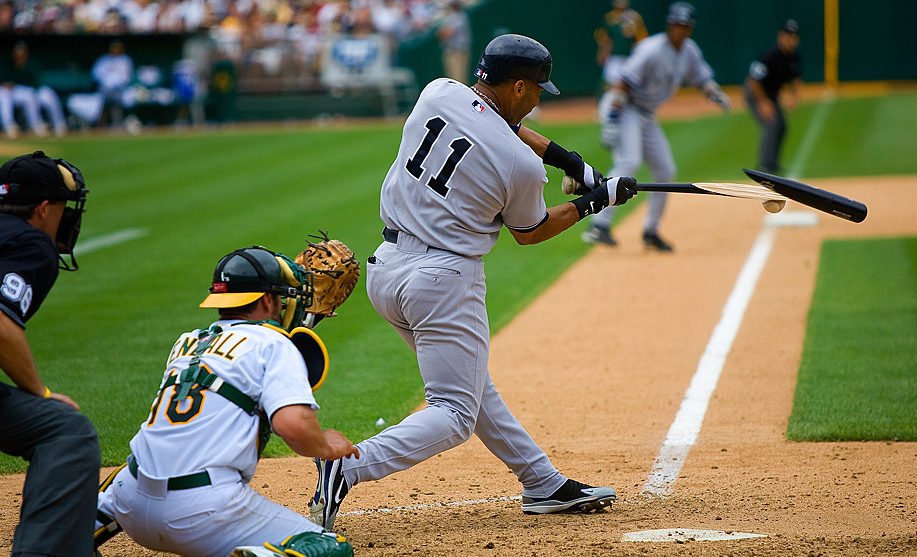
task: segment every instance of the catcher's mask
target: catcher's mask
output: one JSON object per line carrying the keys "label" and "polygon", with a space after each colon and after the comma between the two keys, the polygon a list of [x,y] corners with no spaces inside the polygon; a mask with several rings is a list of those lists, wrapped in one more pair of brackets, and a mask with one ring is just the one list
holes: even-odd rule
{"label": "catcher's mask", "polygon": [[[82,216],[88,191],[81,173],[74,165],[60,158],[50,158],[40,151],[17,157],[8,161],[0,167],[0,203],[23,205],[38,204],[46,200],[53,202],[63,201],[67,204],[62,215],[55,240],[59,256],[59,268],[68,271],[76,271],[78,267],[73,251],[80,232]],[[65,260],[63,256],[68,256],[69,260]]]}
{"label": "catcher's mask", "polygon": [[259,246],[253,246],[236,250],[220,259],[214,271],[210,294],[199,306],[203,308],[232,308],[247,305],[257,300],[266,293],[278,294],[284,302],[284,308],[281,326],[288,330],[297,326],[302,322],[305,310],[312,302],[312,287],[311,276],[300,266],[282,254],[276,253]]}

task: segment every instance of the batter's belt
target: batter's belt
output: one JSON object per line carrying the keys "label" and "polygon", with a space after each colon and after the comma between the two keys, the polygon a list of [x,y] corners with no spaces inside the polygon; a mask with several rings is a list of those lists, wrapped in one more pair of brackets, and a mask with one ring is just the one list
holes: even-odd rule
{"label": "batter's belt", "polygon": [[[418,253],[424,253],[428,250],[434,250],[446,252],[463,257],[480,260],[482,256],[472,256],[463,254],[450,250],[429,245],[423,242],[418,238],[406,232],[392,229],[387,227],[383,227],[382,235],[383,239],[387,242],[398,245],[398,237],[402,235],[409,238],[411,246],[409,250]],[[415,251],[420,247],[422,251]]]}

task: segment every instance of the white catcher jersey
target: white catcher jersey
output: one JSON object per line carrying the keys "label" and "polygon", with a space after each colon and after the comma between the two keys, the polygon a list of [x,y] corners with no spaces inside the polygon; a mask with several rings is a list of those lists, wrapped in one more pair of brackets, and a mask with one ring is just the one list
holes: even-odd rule
{"label": "white catcher jersey", "polygon": [[[150,415],[130,443],[131,449],[146,476],[161,478],[179,476],[197,472],[209,467],[227,467],[238,469],[246,482],[254,475],[257,463],[258,416],[249,414],[220,394],[197,386],[180,402],[173,399],[178,387],[174,385],[161,390],[153,402]],[[201,366],[250,397],[270,416],[285,405],[303,404],[318,410],[310,385],[304,361],[299,351],[285,334],[272,327],[233,320],[216,321],[223,331],[203,354],[200,361]],[[172,375],[179,374],[188,368],[197,345],[199,330],[182,334],[171,350],[161,385]]]}
{"label": "white catcher jersey", "polygon": [[693,86],[700,87],[715,76],[713,70],[706,62],[698,45],[690,38],[685,40],[680,50],[676,50],[664,32],[650,36],[636,44],[632,53],[627,60],[622,71],[622,79],[630,88],[629,101],[645,111],[654,112],[660,105],[674,94],[683,83]]}
{"label": "white catcher jersey", "polygon": [[548,180],[542,160],[518,138],[505,121],[486,102],[467,86],[453,80],[442,78],[433,81],[425,87],[404,126],[402,139],[397,157],[387,174],[381,188],[381,218],[389,228],[408,232],[428,245],[468,256],[479,256],[488,253],[497,241],[502,226],[524,232],[534,229],[548,217],[542,189]]}

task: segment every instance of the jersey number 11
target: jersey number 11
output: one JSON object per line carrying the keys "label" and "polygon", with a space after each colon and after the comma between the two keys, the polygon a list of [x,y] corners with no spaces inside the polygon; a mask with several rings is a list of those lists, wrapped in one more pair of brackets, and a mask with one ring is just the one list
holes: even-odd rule
{"label": "jersey number 11", "polygon": [[[442,197],[446,197],[450,189],[447,184],[459,163],[473,145],[466,137],[461,137],[452,141],[449,146],[452,151],[437,175],[430,178],[426,185]],[[428,120],[424,126],[428,130],[415,153],[407,162],[406,169],[415,179],[420,180],[424,171],[423,164],[447,123],[441,117],[437,116]]]}

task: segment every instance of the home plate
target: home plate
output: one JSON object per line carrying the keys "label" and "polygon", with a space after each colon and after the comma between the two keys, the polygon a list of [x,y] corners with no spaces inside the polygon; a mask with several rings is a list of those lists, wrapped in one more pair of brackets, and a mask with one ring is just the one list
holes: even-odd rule
{"label": "home plate", "polygon": [[687,529],[673,528],[671,529],[664,529],[648,530],[626,533],[622,537],[622,541],[645,542],[674,542],[697,541],[719,541],[767,537],[766,535],[760,534],[737,532],[729,532],[713,530]]}

